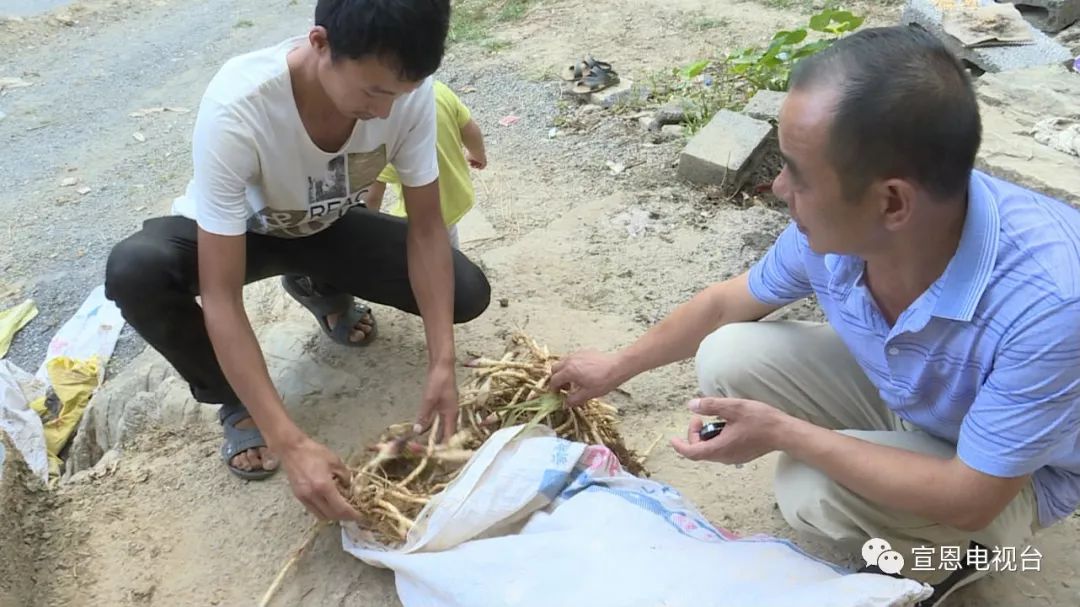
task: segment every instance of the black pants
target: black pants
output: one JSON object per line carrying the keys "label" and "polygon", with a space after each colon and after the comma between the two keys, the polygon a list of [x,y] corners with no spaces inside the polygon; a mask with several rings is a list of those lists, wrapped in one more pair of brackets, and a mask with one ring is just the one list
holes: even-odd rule
{"label": "black pants", "polygon": [[[193,396],[200,402],[223,404],[222,416],[241,405],[221,370],[208,335],[202,311],[195,298],[198,294],[197,229],[194,221],[177,215],[146,220],[142,230],[115,245],[106,264],[105,296],[116,303],[128,323],[171,364],[190,385]],[[291,239],[249,233],[246,238],[246,284],[279,275],[309,276],[322,295],[334,290],[419,315],[409,279],[406,252],[406,221],[357,207],[326,229],[314,235]],[[482,271],[458,251],[452,251],[455,276],[454,323],[471,321],[485,311],[490,301],[490,286]]]}

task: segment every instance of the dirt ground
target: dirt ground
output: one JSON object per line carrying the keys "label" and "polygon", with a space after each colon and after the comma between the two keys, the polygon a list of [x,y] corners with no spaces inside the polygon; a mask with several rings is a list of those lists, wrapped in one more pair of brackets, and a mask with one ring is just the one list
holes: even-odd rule
{"label": "dirt ground", "polygon": [[[482,263],[493,284],[493,306],[479,320],[457,328],[460,357],[501,354],[505,331],[520,327],[559,353],[587,346],[608,350],[627,344],[697,290],[749,268],[787,221],[784,213],[764,205],[726,203],[676,181],[674,166],[682,141],[656,142],[630,118],[610,112],[583,112],[563,97],[555,73],[562,64],[587,52],[613,62],[623,76],[644,82],[657,71],[760,41],[805,20],[810,4],[721,0],[594,0],[583,19],[580,2],[561,0],[535,3],[520,20],[499,24],[490,43],[454,45],[439,76],[461,93],[486,134],[491,166],[475,175],[479,208],[462,229],[465,252]],[[152,107],[195,108],[206,82],[227,57],[306,31],[312,0],[86,1],[41,17],[0,23],[0,76],[22,77],[33,84],[0,96],[0,168],[1,250],[0,306],[33,294],[43,314],[18,337],[12,357],[25,368],[37,367],[49,336],[101,279],[107,248],[147,217],[163,213],[190,175],[189,140],[194,113],[164,112],[133,119],[129,113]],[[254,605],[312,523],[280,474],[268,482],[247,483],[225,473],[218,454],[220,434],[205,415],[154,418],[116,459],[49,494],[31,493],[21,549],[38,566],[15,569],[32,583],[0,588],[0,606]],[[425,358],[420,319],[379,307],[380,337],[368,350],[344,350],[329,343],[306,314],[270,285],[260,285],[249,302],[276,382],[298,424],[343,456],[389,424],[412,418],[419,398]],[[862,564],[789,530],[771,499],[772,457],[738,468],[684,462],[667,445],[667,439],[686,430],[686,401],[698,392],[691,363],[682,363],[635,378],[610,398],[624,413],[623,431],[633,448],[642,449],[662,436],[647,463],[655,478],[679,488],[713,523],[739,533],[780,535],[836,562]],[[286,581],[274,605],[398,605],[391,573],[365,565],[342,551],[337,529],[325,530]],[[1040,572],[1001,574],[958,594],[953,606],[1078,605],[1080,518],[1073,517],[1034,541],[1043,556]],[[127,332],[110,373],[134,358],[127,373],[141,373],[161,360]],[[141,398],[158,402],[183,400],[183,389],[174,376],[148,383]],[[893,23],[898,6],[856,5],[874,23]],[[783,312],[786,317],[815,318],[813,305],[801,304]],[[59,183],[70,175],[92,189],[85,196]],[[0,535],[0,552],[6,555],[19,538]],[[510,113],[521,119],[510,127],[497,126]],[[607,162],[629,167],[615,175]]]}

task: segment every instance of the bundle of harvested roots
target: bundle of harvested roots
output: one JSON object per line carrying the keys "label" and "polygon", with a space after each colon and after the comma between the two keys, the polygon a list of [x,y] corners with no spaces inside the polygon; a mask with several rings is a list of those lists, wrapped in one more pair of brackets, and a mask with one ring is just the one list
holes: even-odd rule
{"label": "bundle of harvested roots", "polygon": [[434,442],[440,431],[436,422],[425,445],[409,441],[411,424],[397,424],[387,429],[374,449],[376,454],[364,464],[353,466],[352,484],[347,497],[363,516],[362,527],[372,532],[376,541],[389,547],[403,543],[417,516],[432,497],[448,485],[480,446],[494,433],[505,427],[541,424],[548,426],[561,438],[591,444],[602,444],[612,450],[627,471],[638,476],[647,474],[639,457],[626,447],[616,427],[616,408],[594,399],[574,408],[565,406],[565,395],[551,392],[548,385],[556,358],[529,337],[520,332],[512,335],[507,350],[500,360],[481,358],[470,361],[471,375],[460,390],[460,408],[457,433],[441,446]]}

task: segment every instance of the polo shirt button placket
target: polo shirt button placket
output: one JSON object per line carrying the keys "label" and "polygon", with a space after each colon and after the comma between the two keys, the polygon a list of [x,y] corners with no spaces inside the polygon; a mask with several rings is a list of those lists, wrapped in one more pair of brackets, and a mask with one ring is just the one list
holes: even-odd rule
{"label": "polo shirt button placket", "polygon": [[887,346],[885,350],[885,363],[891,380],[895,376],[897,369],[896,357],[900,354],[900,349],[895,346]]}

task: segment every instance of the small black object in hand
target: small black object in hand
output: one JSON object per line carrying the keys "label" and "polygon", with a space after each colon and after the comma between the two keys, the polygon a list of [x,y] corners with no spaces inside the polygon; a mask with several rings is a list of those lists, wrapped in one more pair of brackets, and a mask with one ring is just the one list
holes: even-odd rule
{"label": "small black object in hand", "polygon": [[700,439],[704,441],[709,440],[719,435],[727,423],[723,421],[714,421],[716,422],[711,422],[704,425],[699,432]]}

